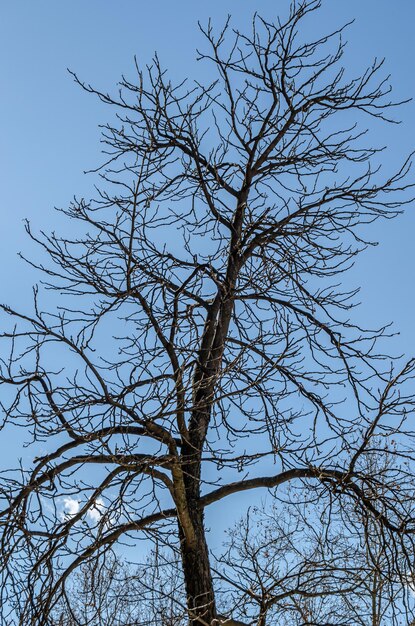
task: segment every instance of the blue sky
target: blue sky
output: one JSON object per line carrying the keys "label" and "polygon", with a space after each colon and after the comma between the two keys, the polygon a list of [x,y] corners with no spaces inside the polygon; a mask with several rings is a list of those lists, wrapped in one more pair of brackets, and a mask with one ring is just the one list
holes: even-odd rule
{"label": "blue sky", "polygon": [[[201,41],[196,20],[205,22],[209,16],[220,26],[228,13],[234,15],[234,23],[242,29],[248,27],[254,8],[270,19],[287,1],[242,2],[235,0],[200,2],[160,0],[151,4],[134,0],[35,0],[9,0],[0,6],[0,74],[1,88],[0,109],[0,218],[1,222],[0,269],[1,300],[25,306],[29,304],[31,285],[36,276],[16,257],[19,250],[31,254],[31,247],[24,234],[22,219],[28,217],[35,228],[58,229],[60,224],[52,206],[65,206],[74,195],[88,195],[95,180],[82,171],[100,163],[98,124],[106,121],[109,111],[95,99],[76,87],[66,70],[67,66],[99,88],[111,90],[122,72],[132,74],[134,54],[145,65],[156,49],[174,81],[207,72],[196,64],[194,51]],[[364,253],[348,279],[352,285],[360,285],[362,306],[356,317],[365,324],[375,326],[392,320],[401,334],[393,340],[397,352],[405,352],[409,357],[415,354],[413,270],[415,266],[415,248],[413,244],[415,227],[414,207],[407,207],[406,215],[397,220],[377,225],[374,230],[381,245]],[[354,18],[356,22],[349,31],[348,67],[358,73],[376,56],[386,56],[386,71],[391,73],[396,99],[405,98],[414,94],[415,39],[414,35],[415,3],[411,0],[392,3],[388,0],[326,0],[319,25],[324,30]],[[399,112],[403,125],[386,128],[378,142],[389,145],[384,164],[393,170],[415,145],[415,106],[412,102]]]}
{"label": "blue sky", "polygon": [[[35,226],[58,228],[57,218],[52,209],[54,205],[65,206],[74,195],[88,195],[94,180],[81,172],[99,163],[99,138],[98,123],[106,121],[109,111],[100,103],[77,88],[65,70],[69,67],[102,89],[111,89],[122,72],[131,73],[134,54],[144,65],[156,49],[174,79],[196,76],[207,69],[195,63],[194,48],[202,42],[197,29],[197,20],[206,21],[209,16],[220,25],[229,12],[240,28],[248,27],[254,8],[271,18],[279,8],[288,5],[286,0],[251,3],[229,0],[218,2],[160,1],[151,3],[134,0],[73,0],[66,2],[51,0],[15,0],[0,4],[0,76],[2,96],[0,100],[0,170],[1,174],[0,215],[1,222],[0,269],[1,299],[24,303],[34,277],[17,257],[17,251],[30,249],[24,234],[22,219],[28,217]],[[396,97],[407,97],[414,93],[415,40],[413,30],[415,7],[413,0],[399,0],[398,4],[383,0],[326,0],[319,25],[324,28],[355,18],[356,22],[349,30],[348,66],[358,72],[375,56],[386,56],[386,71],[391,72]],[[393,320],[402,334],[395,342],[399,350],[415,353],[413,318],[414,299],[412,281],[415,256],[413,243],[414,223],[413,210],[409,208],[404,218],[376,226],[376,235],[383,244],[362,256],[350,280],[362,286],[362,309],[358,314],[360,319],[378,323]],[[415,106],[411,103],[400,110],[403,125],[386,129],[380,140],[389,146],[384,162],[392,168],[412,149],[415,136]]]}

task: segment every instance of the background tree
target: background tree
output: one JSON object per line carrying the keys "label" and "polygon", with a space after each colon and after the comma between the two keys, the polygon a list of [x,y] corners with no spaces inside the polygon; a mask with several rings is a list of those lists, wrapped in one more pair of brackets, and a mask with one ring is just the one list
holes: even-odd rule
{"label": "background tree", "polygon": [[[281,501],[270,507],[253,508],[230,532],[226,550],[219,560],[219,565],[216,570],[219,581],[217,587],[227,603],[228,612],[238,615],[248,623],[305,626],[317,625],[372,626],[407,624],[410,618],[413,590],[409,580],[404,584],[397,576],[392,576],[383,537],[379,535],[378,529],[370,520],[362,519],[353,507],[321,507],[304,488],[290,487],[290,493],[280,495]],[[375,453],[367,459],[369,469],[381,473],[392,460],[387,457],[380,460]],[[366,528],[364,540],[361,535],[362,526]]]}
{"label": "background tree", "polygon": [[128,563],[112,554],[103,559],[96,560],[85,564],[72,575],[66,592],[52,612],[51,623],[60,626],[134,626],[138,625],[181,626],[186,623],[186,604],[182,602],[185,598],[183,591],[183,580],[178,563],[164,558],[164,554],[153,552],[145,562],[137,567],[130,567]]}
{"label": "background tree", "polygon": [[[300,481],[308,486],[311,504],[358,509],[362,542],[370,522],[381,537],[388,576],[406,582],[412,564],[414,526],[412,396],[413,361],[395,369],[376,347],[386,329],[365,330],[349,321],[354,293],[339,287],[340,277],[366,245],[362,228],[381,217],[394,217],[409,200],[408,160],[394,173],[382,176],[379,149],[364,146],[363,118],[387,122],[393,111],[388,82],[378,77],[383,62],[375,62],[356,79],[342,65],[343,29],[306,43],[301,36],[301,22],[318,18],[319,1],[293,2],[287,16],[271,24],[255,15],[250,35],[225,28],[216,35],[211,25],[201,29],[209,49],[198,56],[212,63],[217,77],[210,85],[172,85],[157,59],[133,80],[123,78],[116,97],[79,83],[115,109],[117,117],[102,130],[106,162],[97,170],[102,183],[94,200],[77,199],[63,212],[75,225],[70,235],[27,233],[41,245],[49,260],[35,264],[45,275],[45,286],[59,293],[56,309],[43,309],[36,288],[33,315],[4,306],[2,373],[4,424],[26,427],[35,458],[32,466],[3,474],[1,529],[3,611],[15,610],[23,624],[47,625],[50,612],[63,597],[70,575],[85,563],[102,557],[118,542],[141,536],[171,545],[178,539],[190,623],[210,625],[219,619],[204,520],[204,509],[248,489],[274,490],[285,482]],[[394,469],[379,474],[367,468],[364,457],[375,449],[382,456],[392,438],[396,441]]]}

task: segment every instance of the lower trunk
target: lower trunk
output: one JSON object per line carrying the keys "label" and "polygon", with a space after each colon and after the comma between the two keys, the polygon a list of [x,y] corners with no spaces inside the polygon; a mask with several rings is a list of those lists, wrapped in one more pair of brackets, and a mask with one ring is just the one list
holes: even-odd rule
{"label": "lower trunk", "polygon": [[191,508],[190,512],[196,535],[197,543],[195,548],[189,547],[179,527],[183,570],[185,583],[190,626],[213,625],[216,618],[216,611],[213,585],[210,567],[208,549],[205,537],[203,518],[203,510],[195,506]]}

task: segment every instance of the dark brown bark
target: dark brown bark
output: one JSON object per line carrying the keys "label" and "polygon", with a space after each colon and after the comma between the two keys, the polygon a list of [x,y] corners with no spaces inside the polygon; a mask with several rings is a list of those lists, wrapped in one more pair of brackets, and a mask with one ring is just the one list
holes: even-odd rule
{"label": "dark brown bark", "polygon": [[181,544],[182,563],[187,599],[187,603],[189,614],[189,625],[200,626],[200,624],[213,624],[216,617],[216,609],[209,557],[208,547],[206,542],[204,524],[204,517],[203,510],[197,502],[189,502],[190,514],[194,527],[196,538],[196,547],[189,546],[184,537],[180,527],[179,529]]}
{"label": "dark brown bark", "polygon": [[[209,554],[204,525],[204,508],[202,503],[200,491],[201,473],[201,453],[205,435],[199,429],[193,436],[193,443],[185,442],[182,447],[183,465],[183,472],[188,512],[193,528],[195,543],[190,546],[185,536],[183,529],[179,527],[182,561],[182,566],[185,584],[190,625],[198,626],[202,624],[213,624],[216,617],[216,608],[214,591],[209,558]],[[199,424],[208,424],[209,420],[210,409],[205,409],[204,415],[194,417]]]}

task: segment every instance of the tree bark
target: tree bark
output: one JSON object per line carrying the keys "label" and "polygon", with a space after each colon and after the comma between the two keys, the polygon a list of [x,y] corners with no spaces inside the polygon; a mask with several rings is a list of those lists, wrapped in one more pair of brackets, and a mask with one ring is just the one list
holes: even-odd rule
{"label": "tree bark", "polygon": [[[182,447],[182,469],[186,495],[187,511],[193,528],[194,540],[192,546],[187,539],[179,522],[179,532],[181,548],[182,566],[184,577],[190,626],[213,625],[217,617],[213,584],[209,559],[209,552],[205,534],[204,519],[204,509],[201,497],[200,487],[201,481],[201,451],[203,446],[204,426],[192,434],[192,442],[184,441]],[[208,415],[199,413],[197,423],[204,425],[209,420]]]}
{"label": "tree bark", "polygon": [[179,527],[181,546],[182,565],[184,575],[190,626],[211,625],[216,618],[216,609],[207,542],[205,536],[203,509],[197,501],[189,501],[189,511],[196,537],[196,546],[189,545],[184,536],[182,529]]}

